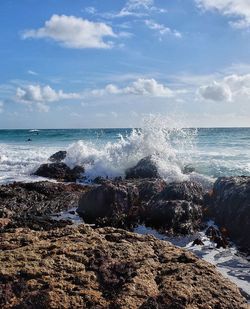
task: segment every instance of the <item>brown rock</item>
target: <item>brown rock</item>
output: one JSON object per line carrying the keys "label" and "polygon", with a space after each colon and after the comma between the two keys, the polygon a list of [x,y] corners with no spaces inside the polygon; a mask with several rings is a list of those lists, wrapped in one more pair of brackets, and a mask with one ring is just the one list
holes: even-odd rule
{"label": "brown rock", "polygon": [[17,229],[9,233],[1,233],[0,268],[0,305],[1,309],[18,308],[117,308],[123,309],[146,308],[174,308],[185,309],[208,308],[233,309],[247,308],[245,301],[236,286],[217,272],[215,267],[189,253],[166,242],[158,240],[151,236],[142,236],[112,228],[106,228],[94,230],[85,226],[78,226],[55,230],[47,232],[37,232],[26,229]]}

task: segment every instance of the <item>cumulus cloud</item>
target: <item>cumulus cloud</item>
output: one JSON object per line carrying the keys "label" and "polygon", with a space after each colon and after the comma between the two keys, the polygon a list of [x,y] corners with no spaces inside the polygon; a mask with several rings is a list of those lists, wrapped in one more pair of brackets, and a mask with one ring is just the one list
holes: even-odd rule
{"label": "cumulus cloud", "polygon": [[49,107],[47,104],[52,102],[56,102],[62,100],[73,99],[77,99],[81,98],[81,95],[77,93],[66,93],[61,90],[57,91],[47,85],[46,86],[36,85],[28,85],[24,87],[18,87],[16,91],[16,100],[19,102],[32,106],[32,104],[35,104],[39,111],[43,112],[47,112],[49,111]]}
{"label": "cumulus cloud", "polygon": [[145,23],[148,28],[155,31],[159,34],[160,37],[167,34],[170,35],[172,35],[178,38],[180,38],[182,37],[181,33],[175,30],[170,29],[170,28],[156,22],[152,20],[145,20]]}
{"label": "cumulus cloud", "polygon": [[28,104],[36,103],[39,108],[39,109],[45,111],[45,103],[55,102],[60,100],[75,99],[79,99],[80,95],[76,93],[66,93],[61,90],[57,91],[52,88],[49,86],[31,85],[29,85],[25,87],[18,87],[16,91],[16,97],[17,101]]}
{"label": "cumulus cloud", "polygon": [[38,39],[49,39],[53,40],[57,42],[61,45],[68,48],[82,49],[87,48],[92,48],[105,49],[113,47],[113,42],[104,40],[108,37],[113,38],[118,37],[113,31],[112,27],[104,23],[100,22],[93,22],[80,18],[74,16],[58,15],[53,15],[50,20],[46,21],[44,27],[37,29],[33,29],[24,31],[22,35],[23,39],[33,38]]}
{"label": "cumulus cloud", "polygon": [[199,92],[200,96],[207,100],[218,101],[231,101],[232,97],[232,94],[230,89],[227,85],[223,83],[219,83],[214,81],[212,84],[205,86],[200,87]]}
{"label": "cumulus cloud", "polygon": [[124,95],[137,95],[144,96],[165,97],[171,97],[174,95],[173,91],[164,85],[160,83],[159,83],[154,79],[146,79],[140,78],[125,87],[119,87],[113,84],[111,84],[107,85],[104,89],[101,89],[93,90],[91,94],[99,96],[106,95],[119,95],[117,94]]}
{"label": "cumulus cloud", "polygon": [[70,99],[75,99],[79,98],[79,94],[75,93],[65,93],[61,90],[57,91],[53,89],[49,86],[48,85],[44,86],[36,85],[29,85],[25,87],[18,87],[16,92],[16,96],[17,100],[28,103],[31,102],[53,102],[61,100]]}
{"label": "cumulus cloud", "polygon": [[226,76],[219,82],[214,81],[212,84],[200,87],[198,91],[201,97],[207,100],[218,101],[234,101],[238,99],[241,100],[250,100],[250,74],[240,75],[234,74],[232,75]]}
{"label": "cumulus cloud", "polygon": [[226,16],[230,16],[234,18],[234,20],[230,22],[231,25],[236,28],[246,28],[250,27],[250,1],[248,0],[196,0],[196,2],[200,8],[204,9],[205,10],[215,10],[222,14]]}

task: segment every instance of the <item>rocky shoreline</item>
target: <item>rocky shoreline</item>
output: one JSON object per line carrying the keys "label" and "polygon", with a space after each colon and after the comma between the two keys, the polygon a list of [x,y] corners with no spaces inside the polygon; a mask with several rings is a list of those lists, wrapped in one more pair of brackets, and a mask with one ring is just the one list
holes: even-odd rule
{"label": "rocky shoreline", "polygon": [[[198,183],[191,181],[167,183],[159,177],[156,167],[150,157],[142,159],[135,167],[128,170],[124,179],[111,180],[98,177],[92,185],[69,183],[84,178],[84,166],[79,166],[72,169],[63,162],[66,156],[66,152],[59,152],[50,158],[51,163],[43,164],[34,174],[65,182],[14,183],[0,186],[0,264],[0,308],[248,308],[237,287],[219,274],[214,267],[183,250],[149,236],[140,236],[130,232],[136,227],[141,224],[154,229],[168,236],[188,235],[204,229],[206,219],[213,219],[219,226],[218,230],[210,228],[207,232],[208,237],[216,244],[217,248],[228,246],[228,241],[232,240],[244,251],[249,252],[250,244],[250,177],[225,177],[217,180],[212,191],[207,191]],[[75,207],[86,225],[75,226],[70,220],[55,220],[52,215]],[[201,239],[196,239],[193,245],[201,245]]]}

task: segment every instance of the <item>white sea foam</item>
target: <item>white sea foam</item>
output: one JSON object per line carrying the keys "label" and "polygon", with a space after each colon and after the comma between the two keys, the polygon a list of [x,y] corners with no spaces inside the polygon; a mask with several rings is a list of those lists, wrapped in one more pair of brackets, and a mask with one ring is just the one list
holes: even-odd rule
{"label": "white sea foam", "polygon": [[208,177],[204,177],[196,173],[189,175],[183,174],[183,168],[187,165],[192,163],[192,154],[195,148],[195,142],[196,130],[184,130],[179,123],[174,122],[170,119],[159,117],[151,117],[145,121],[142,129],[134,129],[129,135],[123,136],[119,135],[119,140],[115,142],[108,142],[104,144],[93,143],[84,141],[79,141],[71,145],[67,150],[66,164],[72,167],[76,165],[84,165],[86,170],[86,174],[88,178],[93,179],[98,176],[113,178],[119,176],[124,176],[126,169],[131,167],[138,163],[139,160],[150,155],[157,166],[160,175],[168,181],[182,181],[191,178],[209,182],[212,180]]}
{"label": "white sea foam", "polygon": [[58,149],[54,147],[40,147],[28,145],[12,145],[0,144],[0,183],[7,183],[15,181],[32,181],[41,180],[41,178],[37,177],[31,175],[39,165],[47,161],[48,157]]}
{"label": "white sea foam", "polygon": [[[212,182],[219,176],[244,175],[250,175],[250,166],[249,162],[250,152],[250,144],[249,139],[242,139],[250,133],[246,130],[232,129],[219,129],[187,130],[182,127],[188,127],[188,123],[167,118],[151,116],[145,120],[141,129],[135,129],[131,131],[117,130],[102,131],[92,130],[42,130],[28,144],[26,141],[30,134],[25,131],[15,133],[9,132],[1,135],[6,144],[0,143],[0,183],[15,181],[35,180],[40,178],[29,177],[41,163],[46,163],[50,155],[59,150],[67,150],[68,154],[65,161],[69,166],[84,165],[87,177],[91,180],[98,176],[111,177],[124,176],[126,169],[135,165],[142,157],[152,156],[162,177],[168,181],[194,180],[203,183],[206,187],[210,187]],[[195,171],[188,175],[184,174],[183,170],[186,165],[194,166]],[[71,143],[77,138],[77,142]]]}

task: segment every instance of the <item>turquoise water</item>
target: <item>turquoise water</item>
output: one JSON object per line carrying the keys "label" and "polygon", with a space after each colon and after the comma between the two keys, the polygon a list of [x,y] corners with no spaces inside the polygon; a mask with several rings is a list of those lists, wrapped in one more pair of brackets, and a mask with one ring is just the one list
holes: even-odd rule
{"label": "turquoise water", "polygon": [[[133,165],[141,158],[147,155],[153,155],[162,176],[167,180],[181,180],[191,177],[201,180],[212,181],[219,176],[242,175],[250,175],[250,128],[213,128],[191,129],[170,129],[166,127],[148,125],[147,127],[139,130],[125,129],[73,129],[39,130],[0,130],[0,182],[36,180],[31,174],[40,164],[46,162],[49,156],[58,150],[67,149],[69,154],[65,162],[71,166],[83,163],[86,167],[86,172],[90,179],[99,175],[112,177],[124,175],[125,169]],[[196,171],[190,176],[184,175],[182,171],[185,165],[192,165]]]}

